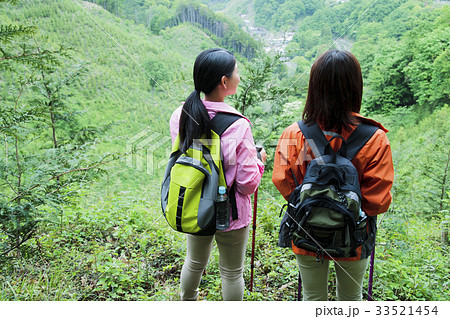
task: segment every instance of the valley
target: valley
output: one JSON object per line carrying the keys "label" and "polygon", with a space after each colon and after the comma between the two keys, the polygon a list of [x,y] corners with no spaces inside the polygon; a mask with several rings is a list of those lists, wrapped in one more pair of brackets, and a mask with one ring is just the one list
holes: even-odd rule
{"label": "valley", "polygon": [[[0,285],[0,301],[72,301],[179,301],[180,274],[186,253],[185,237],[169,228],[161,212],[160,194],[161,180],[172,147],[168,123],[172,113],[193,90],[192,65],[197,55],[205,49],[219,46],[233,51],[239,62],[241,81],[237,93],[226,102],[244,112],[251,121],[255,141],[265,143],[268,159],[259,189],[255,251],[254,286],[250,292],[250,241],[247,248],[244,276],[246,301],[284,301],[297,299],[298,268],[292,253],[277,247],[281,208],[286,202],[275,188],[271,179],[276,144],[285,128],[300,119],[307,91],[309,69],[317,56],[332,46],[353,51],[363,70],[364,89],[361,113],[381,123],[386,127],[394,162],[393,204],[378,220],[373,297],[379,301],[450,301],[449,242],[444,236],[450,217],[450,12],[449,1],[401,0],[229,0],[58,0],[10,1],[0,0]],[[222,301],[218,250],[214,248],[200,287],[199,300]],[[334,301],[336,273],[331,267],[329,294]],[[363,298],[367,299],[367,274],[364,281]],[[276,61],[274,53],[280,53],[284,56]]]}

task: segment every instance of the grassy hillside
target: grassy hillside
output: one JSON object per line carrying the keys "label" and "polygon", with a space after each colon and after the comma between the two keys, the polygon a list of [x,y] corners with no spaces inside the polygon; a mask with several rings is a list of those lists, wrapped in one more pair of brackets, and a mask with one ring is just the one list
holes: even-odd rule
{"label": "grassy hillside", "polygon": [[[0,277],[0,300],[158,300],[162,301],[179,300],[179,278],[186,251],[184,235],[171,230],[162,216],[156,199],[149,196],[148,191],[118,192],[113,195],[96,198],[87,189],[78,202],[66,209],[58,224],[52,224],[42,227],[30,247],[35,254],[3,268]],[[440,242],[440,220],[436,218],[417,218],[391,210],[382,219],[377,238],[373,299],[378,300],[450,300],[450,278],[448,272],[449,257],[448,248]],[[255,267],[253,292],[249,292],[251,245],[251,239],[248,244],[244,273],[246,287],[244,300],[272,301],[296,300],[298,271],[295,259],[291,251],[277,247],[279,214],[282,202],[269,195],[264,187],[260,187],[256,236]],[[199,300],[221,300],[221,284],[218,265],[218,249],[214,248],[200,286]],[[335,298],[335,272],[333,266],[330,271],[329,291],[331,301]],[[363,296],[367,299],[368,271],[363,286]]]}
{"label": "grassy hillside", "polygon": [[[85,111],[81,122],[86,125],[102,126],[112,122],[116,124],[110,134],[114,141],[100,147],[98,152],[125,152],[130,138],[147,128],[151,128],[151,132],[163,136],[168,136],[168,120],[173,110],[180,105],[192,88],[192,62],[197,54],[206,48],[215,47],[214,43],[205,33],[194,27],[185,25],[169,28],[157,35],[152,34],[143,27],[126,20],[121,20],[99,6],[83,1],[55,1],[40,0],[31,2],[19,2],[18,6],[4,5],[0,14],[1,21],[26,21],[37,26],[39,30],[36,42],[45,47],[71,46],[77,50],[72,54],[76,63],[88,62],[88,71],[81,83],[71,90],[68,103],[75,109]],[[127,169],[124,161],[108,169],[110,180],[116,180],[124,188],[129,181],[148,182],[149,176],[145,171],[138,171],[134,168]],[[158,150],[161,157],[166,155],[165,149]],[[6,85],[3,94],[7,96],[8,92]]]}

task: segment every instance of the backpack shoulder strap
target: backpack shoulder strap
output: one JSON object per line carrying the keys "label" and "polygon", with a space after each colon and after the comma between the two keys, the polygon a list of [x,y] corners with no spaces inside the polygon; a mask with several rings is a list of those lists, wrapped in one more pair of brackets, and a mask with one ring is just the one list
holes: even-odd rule
{"label": "backpack shoulder strap", "polygon": [[212,119],[211,121],[212,125],[212,129],[220,136],[236,121],[241,118],[242,118],[242,116],[235,114],[230,113],[218,112]]}
{"label": "backpack shoulder strap", "polygon": [[298,125],[304,136],[307,140],[316,158],[325,155],[325,149],[329,142],[325,136],[316,122],[309,126],[304,123],[304,121],[297,121]]}
{"label": "backpack shoulder strap", "polygon": [[346,151],[346,157],[351,161],[361,149],[368,141],[379,128],[375,126],[373,126],[366,124],[359,124],[352,133],[346,141],[347,150]]}
{"label": "backpack shoulder strap", "polygon": [[[242,116],[235,114],[230,113],[218,112],[211,120],[212,125],[212,129],[220,136],[236,121],[242,117]],[[235,193],[235,186],[234,182],[229,191],[230,201],[231,206],[232,210],[232,219],[234,220],[238,219],[238,215],[237,208]],[[224,175],[225,177],[225,170]]]}

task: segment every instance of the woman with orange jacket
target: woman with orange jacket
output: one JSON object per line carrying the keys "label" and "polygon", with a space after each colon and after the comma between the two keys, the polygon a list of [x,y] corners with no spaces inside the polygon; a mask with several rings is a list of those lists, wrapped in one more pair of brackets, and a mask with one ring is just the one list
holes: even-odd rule
{"label": "woman with orange jacket", "polygon": [[[308,93],[303,114],[303,119],[306,124],[317,122],[327,139],[337,134],[347,139],[359,123],[366,123],[379,128],[353,159],[352,163],[358,171],[362,198],[362,209],[368,216],[374,216],[386,212],[392,200],[391,191],[394,175],[393,165],[390,145],[386,135],[387,130],[380,124],[359,114],[361,106],[363,84],[360,66],[355,56],[349,52],[336,50],[324,52],[316,61],[311,68]],[[285,129],[279,140],[276,151],[272,179],[274,184],[287,201],[296,186],[295,179],[301,184],[308,164],[315,157],[296,122]],[[330,257],[325,256],[325,263],[316,262],[316,253],[301,249],[293,245],[293,251],[296,255],[299,266],[303,284],[303,300],[327,300],[328,270]],[[362,300],[362,283],[368,263],[368,258],[360,260],[356,258],[334,258],[337,281],[337,300]],[[335,139],[330,142],[335,152],[340,148],[340,139]]]}

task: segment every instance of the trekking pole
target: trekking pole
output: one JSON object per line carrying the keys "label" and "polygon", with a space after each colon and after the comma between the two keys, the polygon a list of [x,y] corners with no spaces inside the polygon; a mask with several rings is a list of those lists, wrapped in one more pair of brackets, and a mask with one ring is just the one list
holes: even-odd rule
{"label": "trekking pole", "polygon": [[251,293],[253,289],[253,281],[254,267],[254,263],[255,243],[255,238],[256,226],[257,206],[257,202],[258,190],[257,188],[254,194],[254,199],[253,216],[253,220],[252,243],[251,262],[251,268],[250,287],[249,289]]}
{"label": "trekking pole", "polygon": [[368,301],[373,301],[372,295],[373,277],[374,268],[375,250],[375,244],[371,254],[370,269],[369,274],[368,293]]}
{"label": "trekking pole", "polygon": [[301,273],[299,270],[298,281],[298,291],[297,300],[300,301],[301,301],[302,284],[301,276]]}

